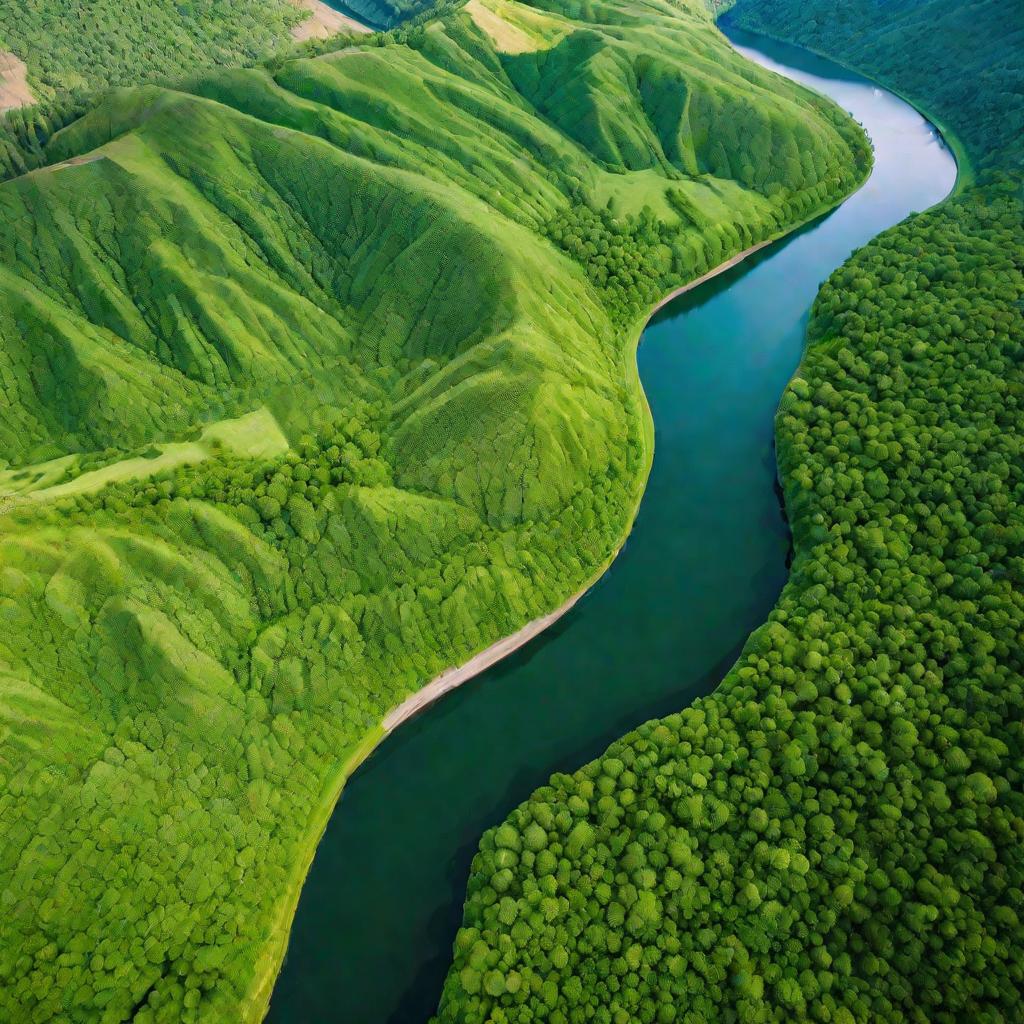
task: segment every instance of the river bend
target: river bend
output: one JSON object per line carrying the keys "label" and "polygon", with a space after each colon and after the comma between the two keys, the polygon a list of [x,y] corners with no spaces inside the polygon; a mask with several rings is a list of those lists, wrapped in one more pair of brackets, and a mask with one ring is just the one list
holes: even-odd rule
{"label": "river bend", "polygon": [[781,393],[801,358],[808,311],[820,284],[855,249],[892,224],[943,199],[955,183],[956,163],[932,126],[908,104],[871,82],[797,48],[731,29],[733,43],[750,59],[826,93],[864,125],[875,146],[876,164],[867,184],[837,209],[665,307],[647,326],[637,355],[656,430],[654,467],[633,533],[605,578],[567,615],[527,647],[441,700],[389,737],[349,781],[322,840],[301,897],[284,968],[274,990],[269,1021],[280,1024],[417,1024],[436,1008],[458,925],[469,867],[480,835],[557,771],[571,771],[600,753],[611,741],[650,717],[677,711],[714,688],[752,630],[765,620],[786,579],[788,536],[777,498],[772,419]]}

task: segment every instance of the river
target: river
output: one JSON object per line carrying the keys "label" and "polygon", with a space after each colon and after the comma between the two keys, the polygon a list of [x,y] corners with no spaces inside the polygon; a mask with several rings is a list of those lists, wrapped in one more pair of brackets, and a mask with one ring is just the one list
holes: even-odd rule
{"label": "river", "polygon": [[643,335],[637,358],[656,429],[654,466],[634,530],[611,570],[574,610],[522,650],[454,692],[391,735],[349,781],[325,833],[301,896],[285,964],[274,991],[269,1021],[279,1024],[423,1024],[437,1005],[460,915],[469,866],[480,835],[557,771],[572,771],[642,721],[680,709],[714,688],[753,629],[765,620],[787,577],[788,532],[777,499],[772,419],[781,393],[800,360],[808,311],[821,282],[854,250],[894,223],[941,200],[955,184],[956,163],[932,126],[906,103],[869,81],[799,49],[730,29],[728,35],[745,56],[831,96],[865,126],[876,148],[876,166],[867,184],[838,209],[671,303],[654,317]]}

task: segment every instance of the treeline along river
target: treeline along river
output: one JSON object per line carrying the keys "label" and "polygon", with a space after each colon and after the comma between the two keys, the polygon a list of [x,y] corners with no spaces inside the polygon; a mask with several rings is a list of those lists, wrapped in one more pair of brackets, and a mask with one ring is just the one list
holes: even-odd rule
{"label": "treeline along river", "polygon": [[443,699],[389,737],[348,783],[317,853],[300,901],[286,961],[274,993],[269,1020],[278,1024],[413,1024],[427,1019],[437,1004],[459,922],[468,871],[480,835],[556,771],[570,771],[600,753],[609,742],[649,718],[676,711],[715,688],[751,631],[765,620],[786,579],[788,536],[777,495],[772,420],[780,395],[800,361],[808,312],[820,283],[855,250],[885,228],[947,196],[956,178],[955,162],[932,126],[905,102],[857,75],[799,49],[730,29],[732,42],[750,59],[826,93],[864,125],[874,144],[877,161],[869,182],[838,209],[666,306],[646,327],[637,358],[656,429],[654,466],[634,531],[607,575],[571,612],[522,650]]}

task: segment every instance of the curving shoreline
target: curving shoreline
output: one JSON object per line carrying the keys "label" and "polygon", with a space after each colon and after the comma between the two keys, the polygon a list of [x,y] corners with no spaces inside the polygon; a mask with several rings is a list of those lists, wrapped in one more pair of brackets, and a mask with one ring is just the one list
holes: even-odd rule
{"label": "curving shoreline", "polygon": [[[360,927],[360,914],[368,911],[360,890],[336,876],[342,865],[339,849],[354,855],[355,863],[376,872],[376,886],[385,888],[378,895],[388,901],[382,918],[396,934],[418,935],[418,943],[425,943],[431,957],[436,955],[433,945],[440,902],[419,894],[438,884],[446,888],[451,869],[454,844],[468,842],[453,820],[458,815],[462,819],[471,811],[473,848],[481,830],[492,822],[487,815],[495,813],[488,802],[491,791],[508,777],[510,768],[518,772],[512,797],[503,796],[503,807],[541,770],[537,765],[544,765],[555,741],[561,746],[564,736],[577,741],[593,721],[622,712],[622,701],[611,701],[600,712],[584,711],[578,707],[594,702],[579,691],[578,685],[559,685],[556,675],[553,701],[549,704],[545,678],[553,664],[556,672],[567,659],[555,653],[564,646],[561,635],[556,642],[538,648],[538,656],[517,659],[511,672],[523,675],[528,692],[544,700],[536,733],[522,735],[524,726],[528,727],[530,716],[518,709],[518,702],[522,697],[500,696],[517,688],[509,686],[480,686],[472,691],[472,699],[459,698],[453,702],[453,714],[443,712],[423,729],[413,729],[396,737],[387,754],[354,791],[351,809],[346,815],[352,815],[356,823],[340,830],[335,838],[329,837],[326,865],[317,882],[315,875],[309,898],[314,904],[324,899],[337,915],[337,923],[344,921],[350,929]],[[388,715],[391,732],[433,702],[483,671],[483,656],[490,655],[486,663],[491,666],[555,622],[596,582],[597,577],[557,609],[528,624],[508,638],[508,650],[497,650],[502,641],[480,652],[463,665],[447,669],[431,682],[437,684],[431,696],[422,695],[416,701],[416,709],[399,717],[398,712],[406,700]],[[597,622],[599,628],[614,634],[623,622],[613,615],[609,617],[610,594],[629,593],[642,599],[643,595],[634,567],[645,562],[657,569],[657,557],[651,558],[648,530],[638,532],[638,557],[622,560],[623,577],[616,573],[592,599],[559,634],[577,632],[579,621],[585,643],[600,640],[587,625]],[[415,864],[416,855],[396,847],[397,852],[381,851],[380,860],[364,851],[373,849],[381,829],[390,829],[391,823],[380,823],[391,815],[401,815],[403,821],[431,830],[440,840],[422,837],[436,862],[448,865],[442,870],[421,871]],[[382,956],[384,942],[376,941],[371,954],[360,953],[353,960],[354,968],[340,972],[362,999],[372,1000],[378,995],[383,999],[393,965],[381,958],[379,973],[372,958]],[[813,289],[803,301],[810,303],[820,281],[820,271],[809,266],[807,243],[797,240],[791,252],[787,242],[797,238],[801,224],[795,224],[778,233],[778,238],[786,237],[786,244],[756,262],[771,265],[778,259],[804,286],[813,278]],[[867,189],[863,204],[868,212],[867,221],[873,224],[871,235],[892,225],[886,201],[879,202],[880,190],[888,197],[893,161],[885,157],[893,140],[885,130],[877,137],[879,165],[884,169],[875,189]],[[629,664],[620,659],[605,663],[605,645],[598,642],[586,650],[582,666],[595,673],[617,672],[619,678],[631,681],[613,692],[629,690],[631,715],[639,692],[648,695],[643,683],[636,689]],[[826,249],[826,258],[844,261],[851,250],[863,244],[863,222],[861,218],[838,214],[836,228],[822,233],[822,238],[839,237],[839,252],[834,240],[830,250]],[[773,238],[735,254],[713,270],[672,291],[653,305],[648,315],[652,316],[676,296],[691,290],[773,242]],[[431,772],[429,757],[446,755],[450,745],[459,742],[459,734],[468,730],[483,736],[466,735],[467,752],[460,769],[473,777],[464,779],[450,771]],[[435,970],[432,958],[428,965],[425,952],[414,957],[412,966],[420,971],[403,994],[399,1005],[403,1013],[423,1001],[422,990],[433,986],[423,978]],[[307,936],[300,932],[296,952],[308,951],[309,942],[328,938],[323,930],[336,924],[318,908],[313,916],[317,922]],[[402,779],[409,779],[415,796],[389,804],[385,799],[386,813],[380,814],[367,808],[381,806],[380,798]],[[699,325],[707,313],[707,322],[712,325],[721,314],[717,302],[704,303],[701,297],[691,304]],[[816,211],[807,220],[813,223],[808,234],[814,237],[820,229],[819,221],[828,210],[845,205],[860,188],[856,187],[839,201]],[[493,752],[487,743],[516,743],[521,739],[527,740],[526,756]],[[792,365],[785,368],[785,380],[799,370],[799,359],[807,339],[800,331],[800,348],[795,349]],[[782,287],[786,297],[790,292],[788,280],[767,269],[770,287]],[[745,275],[736,274],[728,289],[715,288],[715,295],[744,287]],[[348,901],[334,906],[330,893],[336,885]],[[329,964],[322,972],[322,982],[332,984],[335,977]],[[352,943],[341,939],[340,949],[350,954],[355,952]],[[483,716],[504,723],[497,729],[485,725]],[[376,980],[366,981],[359,979],[362,972],[373,973]],[[298,1001],[285,999],[283,1007],[294,1010]],[[643,404],[647,398],[643,389],[637,388],[637,399]],[[460,785],[460,794],[447,794],[452,783]],[[783,310],[792,315],[792,301],[783,302]],[[784,388],[783,378],[773,398],[773,405]],[[697,327],[697,335],[704,349],[710,348]],[[652,608],[644,617],[661,621]],[[553,761],[551,770],[559,770],[562,763]],[[451,898],[461,901],[463,894],[461,890]],[[608,694],[597,692],[599,704]],[[623,370],[628,376],[634,367],[627,365]],[[378,1019],[370,1013],[358,1019]],[[893,151],[903,153],[903,148],[897,143]],[[349,904],[356,908],[351,914],[346,911]],[[469,796],[460,800],[463,787]],[[422,909],[422,922],[414,915]],[[649,710],[654,707],[644,702],[643,710]],[[636,325],[638,341],[642,324]],[[667,451],[671,460],[672,445],[668,444]],[[459,866],[461,871],[463,854],[460,850]],[[659,393],[655,386],[651,400]],[[489,776],[498,771],[495,782]],[[422,773],[422,779],[417,782],[416,773]],[[445,889],[445,914],[448,900]],[[764,367],[759,355],[758,367]],[[851,249],[845,249],[847,238]],[[792,333],[797,333],[796,320]],[[394,872],[409,872],[395,876]],[[387,896],[395,890],[397,896]],[[656,412],[661,408],[654,402]],[[609,642],[606,647],[618,646]]]}
{"label": "curving shoreline", "polygon": [[268,944],[271,951],[258,970],[258,979],[244,1001],[247,1006],[267,1009],[288,945],[302,890],[323,835],[351,776],[393,732],[430,706],[514,653],[566,615],[606,574],[631,535],[652,468],[654,451],[654,424],[637,363],[638,344],[655,314],[675,299],[739,265],[750,256],[794,234],[843,205],[869,181],[874,169],[873,158],[860,181],[848,192],[822,204],[809,215],[732,256],[704,274],[667,292],[635,324],[632,343],[633,359],[628,369],[644,423],[646,465],[638,478],[636,501],[617,547],[582,587],[555,609],[526,623],[523,627],[480,650],[463,663],[450,666],[389,711],[376,728],[370,731],[324,786],[311,819],[312,837],[302,855],[295,861],[281,915]]}
{"label": "curving shoreline", "polygon": [[552,612],[530,621],[518,631],[503,638],[481,651],[461,665],[447,669],[388,713],[382,723],[384,735],[389,734],[409,719],[433,703],[523,646],[567,613],[593,585],[593,581]]}
{"label": "curving shoreline", "polygon": [[636,356],[640,339],[652,317],[670,301],[736,266],[751,255],[785,237],[845,202],[862,187],[863,182],[857,188],[816,212],[805,220],[731,257],[710,271],[671,291],[651,308],[636,331],[632,369],[645,423],[647,464],[638,485],[637,500],[619,545],[590,580],[557,608],[525,624],[522,628],[479,651],[462,664],[449,667],[388,712],[377,728],[369,732],[324,787],[312,817],[316,824],[315,831],[302,856],[296,860],[289,883],[286,901],[268,942],[268,955],[264,958],[253,985],[242,1001],[241,1020],[261,1019],[267,1008],[286,953],[290,934],[303,886],[324,833],[349,779],[389,735],[430,706],[524,646],[568,613],[602,578],[617,558],[633,529],[653,460],[653,420],[640,379]]}
{"label": "curving shoreline", "polygon": [[[620,545],[591,579],[558,608],[529,622],[520,629],[485,648],[460,665],[449,667],[390,711],[381,722],[385,737],[411,718],[451,692],[510,655],[547,629],[571,610],[610,569],[632,531],[636,515],[646,487],[641,485],[639,498]],[[820,211],[812,217],[744,250],[697,278],[671,291],[652,307],[644,320],[637,338],[637,342],[653,316],[671,301],[729,270],[755,253],[797,230],[826,211]],[[845,202],[857,189],[837,201],[829,210]],[[653,438],[650,453],[653,458]]]}
{"label": "curving shoreline", "polygon": [[[641,483],[639,498],[620,544],[594,576],[558,608],[529,622],[520,629],[485,648],[460,665],[449,667],[390,711],[381,722],[385,736],[444,696],[510,655],[543,632],[571,610],[609,570],[629,537],[646,488],[646,479],[653,456],[653,440],[652,436],[647,470]],[[649,310],[639,330],[634,352],[643,333],[656,313],[680,296],[691,291],[740,264],[752,255],[799,230],[846,202],[866,184],[871,172],[870,167],[864,179],[853,190],[804,220],[738,253],[704,274],[670,291]],[[647,404],[640,384],[641,397]]]}
{"label": "curving shoreline", "polygon": [[641,381],[636,357],[641,337],[655,314],[673,300],[735,267],[752,255],[790,235],[842,205],[860,190],[871,176],[870,166],[862,181],[848,193],[821,207],[805,219],[734,255],[706,273],[670,291],[649,310],[636,328],[633,349],[632,373],[644,423],[647,461],[638,484],[637,499],[619,545],[593,576],[561,605],[479,651],[462,664],[449,667],[389,711],[377,728],[369,732],[339,768],[338,773],[325,784],[312,817],[316,824],[311,840],[292,871],[286,901],[268,944],[272,952],[264,960],[256,982],[244,999],[242,1019],[249,1020],[250,1008],[262,1008],[265,1013],[287,951],[290,934],[304,883],[328,824],[351,776],[375,751],[386,738],[415,716],[527,644],[564,616],[598,583],[611,567],[632,533],[653,462],[654,446],[653,419]]}

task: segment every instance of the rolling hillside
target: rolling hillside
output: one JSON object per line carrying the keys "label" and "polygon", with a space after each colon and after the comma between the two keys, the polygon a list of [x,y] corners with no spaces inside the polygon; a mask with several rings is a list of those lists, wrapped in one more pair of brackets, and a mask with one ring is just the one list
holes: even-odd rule
{"label": "rolling hillside", "polygon": [[347,771],[377,739],[383,714],[434,675],[564,601],[604,567],[629,527],[650,462],[650,435],[632,353],[646,309],[657,295],[834,203],[863,179],[871,158],[862,134],[832,105],[743,62],[698,8],[654,0],[542,11],[502,1],[476,5],[371,45],[261,69],[213,71],[171,90],[154,86],[119,90],[46,144],[46,166],[0,185],[0,375],[4,396],[0,493],[0,1018],[17,1021],[257,1021],[266,1006],[304,870]]}

